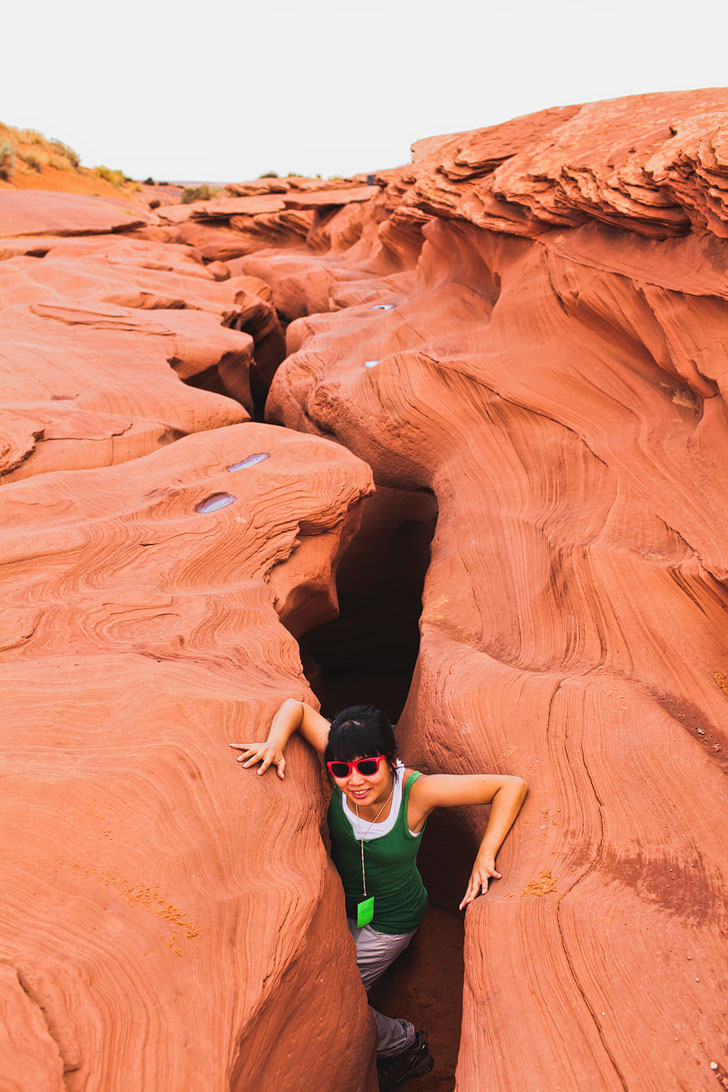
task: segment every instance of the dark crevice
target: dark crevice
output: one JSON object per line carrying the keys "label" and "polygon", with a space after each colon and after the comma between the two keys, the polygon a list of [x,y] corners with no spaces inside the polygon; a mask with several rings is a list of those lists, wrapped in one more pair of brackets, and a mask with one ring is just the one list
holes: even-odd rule
{"label": "dark crevice", "polygon": [[[217,366],[213,365],[201,371],[182,380],[187,385],[199,389],[208,391],[228,397],[228,393],[220,376]],[[174,368],[174,361],[172,365]]]}
{"label": "dark crevice", "polygon": [[377,493],[366,503],[360,529],[339,565],[337,580],[340,616],[306,633],[300,642],[307,675],[321,702],[323,714],[329,718],[348,705],[366,702],[384,709],[395,724],[406,701],[419,649],[419,619],[422,607],[422,593],[437,516],[437,506],[431,491],[409,491],[379,487]]}
{"label": "dark crevice", "polygon": [[237,402],[251,412],[252,405],[248,374],[248,361],[242,354],[235,352],[225,352],[216,363],[198,371],[192,371],[190,363],[177,357],[170,357],[168,362],[183,383],[191,387],[224,396]]}
{"label": "dark crevice", "polygon": [[[424,585],[437,518],[437,503],[430,490],[404,490],[378,486],[376,494],[365,502],[361,526],[340,562],[337,577],[340,616],[305,633],[299,640],[304,669],[328,719],[350,704],[370,703],[385,710],[395,724],[407,699],[419,650],[419,626]],[[452,1092],[459,1045],[462,1007],[464,919],[457,907],[464,892],[478,845],[461,809],[445,809],[430,816],[418,862],[431,902],[412,945],[371,989],[370,1002],[390,1016],[405,1018],[427,1030],[436,1068],[417,1082],[418,1092]]]}
{"label": "dark crevice", "polygon": [[285,324],[278,313],[264,302],[247,295],[247,306],[242,306],[245,301],[241,301],[241,309],[229,312],[223,316],[222,326],[250,334],[254,342],[254,353],[249,372],[249,383],[253,406],[253,419],[262,423],[265,419],[265,404],[275,373],[286,357]]}

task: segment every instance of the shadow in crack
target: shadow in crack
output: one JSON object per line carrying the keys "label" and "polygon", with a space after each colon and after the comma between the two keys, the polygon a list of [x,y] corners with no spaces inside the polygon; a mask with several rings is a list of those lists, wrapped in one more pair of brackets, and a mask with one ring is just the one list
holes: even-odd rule
{"label": "shadow in crack", "polygon": [[[340,616],[300,637],[303,667],[322,705],[322,711],[329,719],[347,705],[367,703],[383,708],[395,723],[405,704],[419,650],[419,623],[424,585],[437,518],[437,504],[431,492],[393,489],[379,486],[376,494],[366,502],[361,527],[340,563],[337,578]],[[432,902],[411,945],[372,988],[370,1002],[388,1015],[402,1017],[427,1030],[436,1067],[417,1080],[417,1092],[452,1092],[459,1045],[462,1003],[464,919],[456,907],[463,895],[476,849],[454,818],[436,813],[430,817],[418,862]]]}
{"label": "shadow in crack", "polygon": [[349,546],[339,568],[337,579],[340,616],[306,633],[300,640],[304,669],[322,705],[322,713],[330,718],[347,705],[366,703],[383,708],[395,724],[406,701],[419,649],[419,619],[422,607],[422,593],[437,516],[437,506],[432,492],[391,489],[379,486],[376,494],[366,502],[361,527]]}
{"label": "shadow in crack", "polygon": [[430,905],[410,946],[373,986],[370,992],[370,1003],[386,1015],[405,1018],[428,1032],[430,1050],[435,1062],[433,1070],[416,1081],[417,1092],[453,1092],[461,1028],[462,1006],[464,918]]}

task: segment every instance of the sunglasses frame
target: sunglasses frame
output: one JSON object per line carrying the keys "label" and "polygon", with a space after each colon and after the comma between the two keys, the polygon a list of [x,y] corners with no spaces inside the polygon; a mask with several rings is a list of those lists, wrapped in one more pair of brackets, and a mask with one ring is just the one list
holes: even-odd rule
{"label": "sunglasses frame", "polygon": [[[378,774],[382,760],[386,759],[387,756],[382,754],[378,756],[369,756],[350,762],[343,760],[330,760],[326,764],[332,777],[340,780],[344,780],[351,776],[354,766],[361,777],[374,777]],[[359,764],[363,762],[370,762],[372,761],[376,762],[376,768],[374,772],[370,774],[363,773],[359,768]],[[335,765],[346,765],[349,771],[344,775],[340,776],[334,773],[332,767]]]}

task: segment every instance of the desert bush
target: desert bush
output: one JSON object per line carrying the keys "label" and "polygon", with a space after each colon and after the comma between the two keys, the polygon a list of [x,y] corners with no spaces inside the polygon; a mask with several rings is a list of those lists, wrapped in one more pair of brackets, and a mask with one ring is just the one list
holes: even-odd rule
{"label": "desert bush", "polygon": [[149,201],[149,208],[154,209],[159,208],[162,202],[158,199],[154,199]]}
{"label": "desert bush", "polygon": [[27,152],[23,154],[22,158],[26,165],[40,174],[42,170],[43,164],[39,156],[32,152]]}
{"label": "desert bush", "polygon": [[260,174],[259,178],[263,179],[264,178],[278,178],[279,174],[275,170],[271,170]]}
{"label": "desert bush", "polygon": [[80,167],[80,156],[76,151],[58,139],[53,139],[49,142],[61,155],[71,163],[74,168]]}
{"label": "desert bush", "polygon": [[123,182],[127,180],[126,177],[122,171],[111,169],[102,165],[94,168],[95,172],[99,177],[115,186],[120,186]]}
{"label": "desert bush", "polygon": [[14,172],[15,162],[15,150],[13,146],[9,141],[5,140],[0,145],[0,178],[4,180],[9,181]]}
{"label": "desert bush", "polygon": [[55,153],[51,153],[48,162],[53,168],[64,171],[69,171],[73,170],[73,163],[64,156]]}
{"label": "desert bush", "polygon": [[196,187],[188,187],[184,188],[181,198],[181,203],[188,204],[200,200],[208,200],[213,196],[213,192],[207,184]]}

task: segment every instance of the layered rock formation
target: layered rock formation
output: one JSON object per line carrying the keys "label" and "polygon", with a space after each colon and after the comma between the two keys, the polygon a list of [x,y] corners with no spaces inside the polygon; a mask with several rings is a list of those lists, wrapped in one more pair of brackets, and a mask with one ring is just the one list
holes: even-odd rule
{"label": "layered rock formation", "polygon": [[[373,1088],[364,1002],[318,832],[315,762],[294,743],[287,780],[245,778],[224,747],[242,733],[260,738],[280,697],[308,693],[288,629],[299,635],[334,612],[333,571],[369,492],[368,463],[379,486],[344,577],[364,593],[377,549],[402,523],[437,524],[423,598],[420,651],[399,734],[406,759],[428,771],[497,770],[527,777],[530,797],[498,860],[504,878],[468,910],[458,1090],[709,1090],[728,1082],[725,1042],[726,888],[725,812],[728,684],[726,490],[728,91],[704,91],[560,108],[485,130],[419,142],[411,164],[342,186],[265,181],[200,206],[160,209],[139,226],[65,240],[37,234],[0,239],[6,387],[3,662],[9,795],[3,828],[12,866],[3,894],[2,1009],[11,1014],[6,1081],[72,1088]],[[433,899],[451,905],[486,819],[481,808],[432,826]],[[249,421],[271,387],[263,425]]]}
{"label": "layered rock formation", "polygon": [[[329,314],[301,319],[288,329],[290,355],[276,375],[268,404],[268,419],[337,439],[366,459],[384,485],[435,492],[439,515],[425,591],[419,660],[403,722],[405,753],[414,764],[456,772],[493,768],[526,776],[532,788],[523,815],[500,857],[505,879],[467,913],[464,1010],[457,1089],[711,1089],[725,1069],[726,852],[721,819],[725,809],[727,628],[726,353],[728,330],[724,197],[728,187],[725,141],[728,93],[707,91],[551,111],[488,131],[425,142],[373,205],[392,213],[346,257],[322,264],[332,281]],[[318,257],[301,279],[301,294],[323,267]],[[473,811],[466,823],[479,834],[484,818]],[[424,240],[413,269],[411,255],[418,232]],[[277,260],[268,275],[275,294],[280,272]],[[356,264],[368,275],[350,280]]]}
{"label": "layered rock formation", "polygon": [[[242,319],[236,296],[250,303],[256,282],[245,276],[221,284],[189,249],[108,236],[43,242],[45,257],[13,257],[1,263],[3,344],[2,612],[0,616],[4,867],[2,884],[0,1086],[4,1089],[247,1089],[372,1088],[372,1031],[344,920],[342,894],[319,835],[320,791],[317,764],[305,747],[293,745],[291,774],[285,783],[243,774],[227,742],[264,735],[274,710],[291,693],[312,701],[290,629],[305,628],[335,614],[334,570],[371,488],[367,466],[334,444],[248,421],[246,409],[228,396],[180,382],[222,377],[245,402],[254,337],[221,324]],[[258,318],[274,313],[265,299],[256,297]]]}

